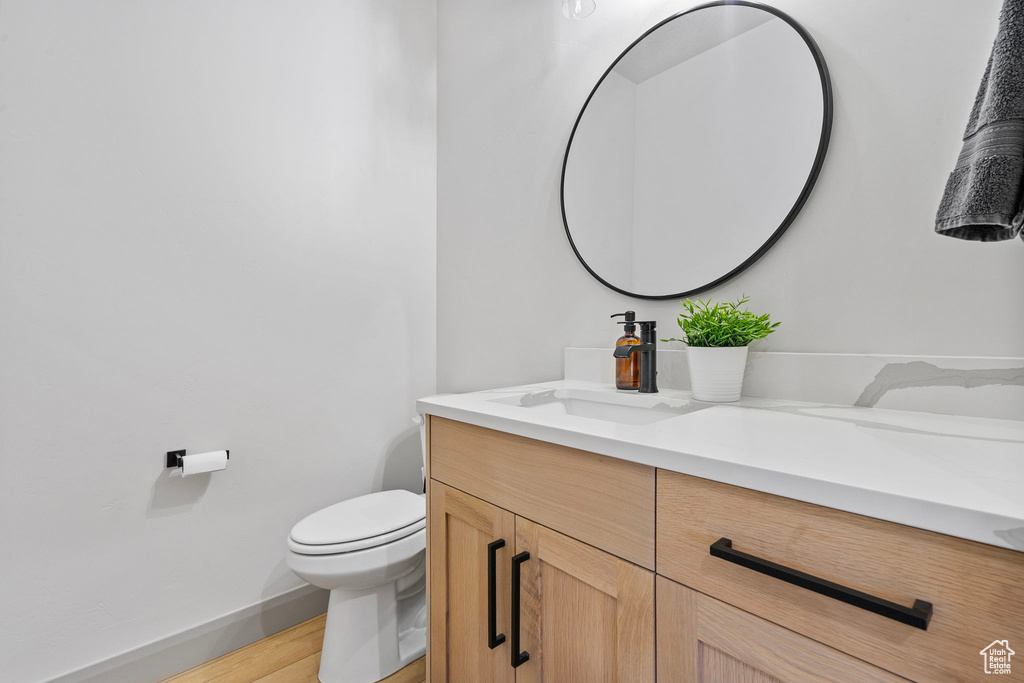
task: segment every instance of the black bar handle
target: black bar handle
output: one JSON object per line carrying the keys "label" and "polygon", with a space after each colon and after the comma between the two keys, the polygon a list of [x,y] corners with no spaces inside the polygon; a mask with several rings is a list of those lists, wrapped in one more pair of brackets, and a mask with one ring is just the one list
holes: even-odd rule
{"label": "black bar handle", "polygon": [[709,547],[711,555],[772,577],[922,630],[927,630],[932,613],[932,603],[917,599],[911,608],[846,587],[733,549],[731,539],[721,538]]}
{"label": "black bar handle", "polygon": [[511,665],[514,669],[529,660],[530,656],[528,652],[520,650],[520,616],[521,594],[521,564],[530,559],[530,553],[524,551],[512,557],[511,621]]}
{"label": "black bar handle", "polygon": [[493,649],[505,642],[505,634],[497,634],[496,613],[496,552],[507,544],[504,539],[499,539],[488,544],[487,549],[488,572],[487,576],[488,584],[487,604],[488,614],[488,648]]}

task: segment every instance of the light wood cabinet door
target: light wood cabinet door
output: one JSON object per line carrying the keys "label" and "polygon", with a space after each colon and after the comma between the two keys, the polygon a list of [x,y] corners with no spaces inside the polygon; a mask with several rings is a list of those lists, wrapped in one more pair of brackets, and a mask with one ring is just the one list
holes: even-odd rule
{"label": "light wood cabinet door", "polygon": [[520,564],[520,650],[527,652],[530,658],[515,669],[517,683],[652,683],[654,679],[654,575],[645,569],[520,517],[516,517],[516,554],[529,553],[529,558]]}
{"label": "light wood cabinet door", "polygon": [[[514,514],[432,480],[430,484],[430,643],[428,662],[431,683],[515,683],[515,670],[510,666],[509,633],[510,560],[515,546],[515,521]],[[492,648],[490,628],[491,612],[489,601],[491,573],[489,567],[492,554],[494,559],[493,616],[495,641],[502,641]]]}
{"label": "light wood cabinet door", "polygon": [[895,683],[904,679],[698,592],[659,576],[657,580],[658,683],[822,683]]}

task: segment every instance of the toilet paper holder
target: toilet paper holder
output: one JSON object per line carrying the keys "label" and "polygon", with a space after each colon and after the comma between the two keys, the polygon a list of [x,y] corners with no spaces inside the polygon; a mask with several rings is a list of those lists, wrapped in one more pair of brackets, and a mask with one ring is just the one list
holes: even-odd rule
{"label": "toilet paper holder", "polygon": [[[186,454],[185,448],[180,450],[170,451],[166,452],[166,468],[182,468],[182,459]],[[228,459],[230,459],[230,450],[225,450]]]}

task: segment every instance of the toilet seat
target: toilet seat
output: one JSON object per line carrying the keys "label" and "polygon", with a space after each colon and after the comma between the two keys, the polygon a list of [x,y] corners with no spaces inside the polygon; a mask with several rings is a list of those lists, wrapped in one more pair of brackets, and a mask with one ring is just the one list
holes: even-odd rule
{"label": "toilet seat", "polygon": [[332,544],[309,545],[296,542],[293,538],[289,537],[287,541],[288,548],[296,553],[306,555],[325,555],[345,553],[372,548],[387,544],[409,536],[425,528],[426,522],[425,518],[407,526],[393,531],[368,538]]}
{"label": "toilet seat", "polygon": [[425,500],[422,496],[403,490],[393,490],[374,493],[347,500],[323,509],[308,516],[294,526],[287,540],[288,548],[293,552],[305,555],[327,555],[353,552],[392,543],[415,533],[426,526]]}

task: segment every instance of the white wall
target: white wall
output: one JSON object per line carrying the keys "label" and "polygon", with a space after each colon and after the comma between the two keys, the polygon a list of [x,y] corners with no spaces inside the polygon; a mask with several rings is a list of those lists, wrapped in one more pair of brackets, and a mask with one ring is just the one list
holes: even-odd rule
{"label": "white wall", "polygon": [[[933,235],[933,220],[995,33],[999,0],[904,0],[776,0],[772,3],[802,23],[818,42],[832,71],[836,106],[832,144],[816,189],[790,230],[766,256],[740,276],[708,294],[722,299],[749,293],[754,310],[772,312],[784,325],[758,348],[787,351],[954,355],[1022,355],[1024,348],[1024,246],[1019,242],[978,245]],[[593,16],[581,21],[564,20],[554,0],[488,3],[472,0],[439,0],[438,157],[438,377],[440,390],[459,391],[560,377],[563,346],[610,346],[620,332],[607,316],[628,307],[659,320],[662,333],[674,333],[678,302],[641,301],[618,295],[593,280],[570,251],[560,223],[557,185],[565,142],[581,104],[607,65],[648,26],[696,3],[689,0],[603,1]]]}
{"label": "white wall", "polygon": [[[410,429],[414,398],[433,392],[435,371],[435,13],[431,0],[202,1],[198,0],[9,0],[0,5],[0,538],[0,679],[32,683],[185,629],[302,584],[284,565],[285,536],[297,519],[330,503],[383,487],[416,486],[420,466],[418,436]],[[181,480],[163,469],[164,452],[232,449],[228,471]]]}

